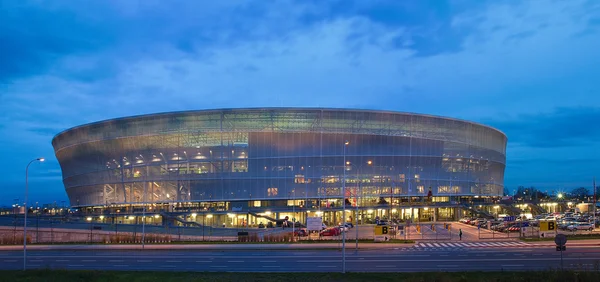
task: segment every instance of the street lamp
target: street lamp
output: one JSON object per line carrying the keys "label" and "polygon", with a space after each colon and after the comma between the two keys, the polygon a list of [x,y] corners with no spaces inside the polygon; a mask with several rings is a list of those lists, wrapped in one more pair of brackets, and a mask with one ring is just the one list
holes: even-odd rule
{"label": "street lamp", "polygon": [[[360,175],[360,171],[364,164],[362,164],[358,166],[355,165],[350,163],[349,166],[354,166],[356,169],[357,190],[356,193],[356,203],[355,212],[356,210],[355,221],[356,224],[355,229],[356,235],[355,242],[356,240],[355,253],[359,252],[358,251],[358,242],[359,234],[358,227],[359,223],[358,219],[359,215],[358,202],[358,194],[361,187],[361,180],[359,179]],[[365,163],[369,166],[373,164],[374,163],[370,160],[369,160]]]}
{"label": "street lamp", "polygon": [[37,161],[42,162],[46,160],[43,158],[36,158],[38,159],[31,160],[26,167],[26,176],[25,181],[26,179],[25,195],[24,212],[25,210],[24,220],[23,239],[24,237],[23,254],[23,270],[26,270],[26,250],[27,244],[26,246],[27,240],[27,221],[28,209],[27,205],[28,197],[28,171],[29,167],[33,162]]}
{"label": "street lamp", "polygon": [[[342,190],[342,201],[343,205],[342,209],[342,213],[343,221],[342,219],[343,227],[345,227],[346,220],[345,213],[346,209],[345,208],[345,193],[346,171],[346,149],[350,142],[346,140],[344,143],[343,150],[343,162],[344,164],[343,169]],[[342,273],[345,273],[345,250],[346,232],[342,232],[343,236],[342,249]]]}

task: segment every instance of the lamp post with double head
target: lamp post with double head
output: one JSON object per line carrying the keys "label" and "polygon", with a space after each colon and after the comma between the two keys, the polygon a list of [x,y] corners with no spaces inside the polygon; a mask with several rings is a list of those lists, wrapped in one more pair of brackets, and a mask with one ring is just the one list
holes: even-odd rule
{"label": "lamp post with double head", "polygon": [[23,243],[23,270],[26,270],[26,263],[27,231],[27,222],[28,208],[27,204],[28,198],[28,171],[29,167],[32,163],[37,161],[42,162],[46,159],[43,158],[37,158],[35,159],[30,161],[26,167],[26,176],[25,180],[26,180],[24,204],[24,221],[23,238],[24,242]]}
{"label": "lamp post with double head", "polygon": [[346,202],[345,195],[346,171],[346,167],[348,164],[346,162],[346,151],[347,147],[350,143],[347,139],[344,143],[343,148],[343,168],[342,191],[342,228],[339,229],[342,230],[342,273],[345,273],[345,247],[346,235],[345,228],[346,224],[345,203]]}
{"label": "lamp post with double head", "polygon": [[[355,240],[356,245],[355,248],[355,253],[359,252],[358,251],[358,245],[359,233],[358,229],[359,221],[358,219],[359,215],[358,203],[359,201],[358,197],[359,191],[361,187],[360,171],[364,164],[368,165],[366,166],[370,166],[374,163],[370,160],[367,161],[367,162],[357,166],[353,164],[349,163],[350,166],[355,166],[356,170],[357,191],[355,192],[356,196],[355,211],[355,231],[356,235]],[[362,197],[362,193],[360,193],[361,195]]]}

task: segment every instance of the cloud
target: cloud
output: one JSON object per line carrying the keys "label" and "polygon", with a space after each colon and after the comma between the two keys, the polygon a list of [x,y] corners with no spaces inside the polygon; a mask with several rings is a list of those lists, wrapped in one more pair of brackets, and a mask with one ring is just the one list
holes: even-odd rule
{"label": "cloud", "polygon": [[510,142],[514,145],[521,145],[533,147],[565,147],[600,143],[600,108],[579,107],[575,108],[559,108],[549,113],[528,113],[520,114],[514,119],[499,121],[489,121],[490,124],[504,131],[510,137]]}
{"label": "cloud", "polygon": [[[506,132],[509,138],[508,161],[543,160],[547,155],[583,160],[597,142],[597,120],[600,86],[596,83],[600,62],[597,5],[595,1],[434,1],[334,1],[326,3],[319,1],[232,2],[174,1],[167,4],[159,1],[88,1],[84,2],[58,1],[43,5],[35,1],[2,2],[4,15],[0,19],[0,49],[0,134],[8,137],[0,140],[0,151],[7,159],[0,167],[10,175],[29,157],[53,155],[50,137],[66,128],[107,118],[168,111],[230,107],[304,106],[372,108],[444,115],[488,123]],[[567,176],[548,176],[542,170],[507,170],[507,182],[520,181],[525,185],[529,174],[536,173],[536,182],[567,181]],[[591,174],[591,165],[581,173]],[[59,166],[47,164],[50,170]]]}

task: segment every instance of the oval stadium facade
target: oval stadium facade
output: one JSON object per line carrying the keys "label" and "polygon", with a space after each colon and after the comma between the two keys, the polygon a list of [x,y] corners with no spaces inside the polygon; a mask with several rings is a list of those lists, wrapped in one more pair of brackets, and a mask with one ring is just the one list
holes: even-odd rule
{"label": "oval stadium facade", "polygon": [[282,218],[286,216],[302,221],[313,212],[330,222],[340,222],[342,205],[347,207],[349,217],[369,221],[375,218],[432,220],[437,219],[456,219],[463,203],[491,202],[502,196],[507,138],[501,131],[480,124],[450,118],[408,113],[364,110],[310,108],[253,108],[249,109],[224,109],[163,113],[106,120],[72,128],[58,134],[51,140],[62,169],[63,180],[71,205],[89,213],[110,213],[131,214],[141,211],[155,213],[157,218],[168,213],[192,213],[217,218],[225,225],[256,224],[266,218]]}

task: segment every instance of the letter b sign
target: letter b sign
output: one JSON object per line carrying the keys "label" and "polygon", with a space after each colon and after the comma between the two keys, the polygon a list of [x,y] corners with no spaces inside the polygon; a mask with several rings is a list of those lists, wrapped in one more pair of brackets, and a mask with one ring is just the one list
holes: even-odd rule
{"label": "letter b sign", "polygon": [[555,222],[548,222],[548,229],[549,231],[554,230],[555,230]]}
{"label": "letter b sign", "polygon": [[387,226],[383,226],[382,229],[382,234],[388,234],[388,227]]}

